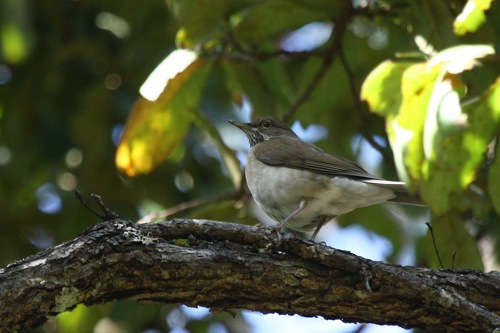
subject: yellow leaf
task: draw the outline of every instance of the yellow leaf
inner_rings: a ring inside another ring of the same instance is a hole
[[[203,87],[211,67],[201,58],[192,63],[184,70],[171,79],[157,100],[153,102],[140,98],[133,107],[117,150],[115,161],[117,166],[120,171],[131,177],[141,174],[145,174],[150,172],[159,165],[167,160],[176,147],[181,143],[192,121],[192,114],[198,106]]]

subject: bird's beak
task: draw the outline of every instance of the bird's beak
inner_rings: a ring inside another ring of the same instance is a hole
[[[239,128],[240,129],[244,132],[246,133],[250,133],[254,131],[254,127],[253,127],[246,123],[242,123],[235,121],[231,120],[227,121],[234,126]]]

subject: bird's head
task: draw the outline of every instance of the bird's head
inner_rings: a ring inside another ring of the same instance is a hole
[[[230,121],[228,122],[237,127],[243,131],[246,135],[250,143],[251,148],[257,144],[268,140],[285,136],[293,137],[297,137],[295,133],[285,124],[277,119],[272,117],[263,117],[248,123],[242,123],[234,121]]]

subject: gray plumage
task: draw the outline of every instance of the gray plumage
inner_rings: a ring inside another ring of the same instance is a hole
[[[245,172],[249,188],[255,200],[271,217],[279,222],[285,221],[289,228],[301,231],[316,230],[313,239],[325,221],[356,208],[379,203],[390,200],[401,203],[423,205],[419,197],[408,193],[403,182],[384,180],[369,173],[356,163],[344,158],[329,154],[313,144],[300,140],[296,134],[283,123],[273,117],[265,117],[246,124],[231,121],[231,123],[241,129],[248,137],[251,147]]]

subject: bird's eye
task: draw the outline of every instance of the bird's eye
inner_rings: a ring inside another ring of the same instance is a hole
[[[266,128],[270,128],[272,125],[270,121],[267,120],[262,122],[262,126]]]

